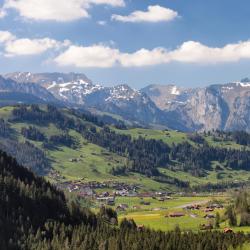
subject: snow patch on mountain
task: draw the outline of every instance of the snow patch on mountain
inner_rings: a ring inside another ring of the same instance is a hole
[[[180,91],[178,90],[177,86],[173,86],[172,91],[171,89],[171,94],[174,95],[180,95]]]

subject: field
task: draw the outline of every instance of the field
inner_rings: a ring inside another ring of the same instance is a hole
[[[116,205],[111,208],[115,209],[119,204],[125,204],[129,207],[124,211],[118,212],[119,221],[125,218],[129,219],[133,219],[138,225],[142,225],[149,228],[156,230],[168,231],[173,230],[178,226],[182,231],[190,230],[195,231],[200,231],[200,225],[204,224],[206,225],[210,224],[214,225],[215,219],[207,219],[203,217],[207,214],[214,214],[219,213],[222,219],[225,211],[224,207],[216,209],[212,212],[205,212],[204,210],[208,203],[215,203],[219,202],[225,206],[227,206],[229,201],[229,196],[224,194],[219,196],[205,196],[183,197],[174,197],[168,200],[163,201],[159,201],[158,199],[149,198],[129,197],[116,197]],[[233,227],[232,229],[236,232],[240,231],[250,233],[250,227]],[[188,210],[183,208],[189,205],[193,205],[195,204],[201,206],[200,210]],[[229,227],[227,220],[223,220],[220,224],[220,228],[215,230],[222,230],[227,227]],[[175,213],[182,213],[185,215],[181,217],[176,217],[172,218],[169,215]],[[142,201],[151,203],[148,205],[142,205],[141,203]]]
[[[176,197],[172,199],[164,201],[163,202],[156,199],[149,198],[145,198],[142,200],[151,204],[147,206],[140,205],[140,198],[118,198],[116,202],[118,204],[124,204],[124,203],[129,205],[129,209],[125,212],[119,213],[119,219],[128,218],[133,218],[138,225],[142,224],[147,227],[157,230],[161,230],[165,231],[172,230],[178,225],[182,230],[199,230],[199,225],[208,223],[208,220],[203,218],[205,213],[198,211],[187,211],[183,209],[186,205],[197,204],[204,205],[213,198],[207,196],[202,197]],[[185,216],[178,218],[174,218],[168,217],[169,214],[174,213],[178,213],[180,212],[185,214]],[[137,211],[133,209],[133,206],[137,206],[141,207]],[[224,200],[226,197],[218,197]]]

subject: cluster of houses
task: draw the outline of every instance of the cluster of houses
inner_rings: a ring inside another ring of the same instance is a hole
[[[61,176],[62,175],[58,172],[60,171],[55,170],[51,170],[48,175],[48,177],[52,179],[57,182],[59,182],[65,179],[65,177]]]
[[[94,198],[95,197],[109,196],[109,194],[98,194],[94,191],[97,189],[112,189],[114,190],[112,195],[119,196],[136,196],[137,194],[137,190],[141,187],[138,185],[131,184],[116,182],[109,181],[103,182],[92,181],[88,182],[83,182],[84,178],[80,179],[82,180],[76,181],[71,181],[59,182],[56,184],[57,188],[71,192],[77,192],[79,196],[84,197],[86,196]]]

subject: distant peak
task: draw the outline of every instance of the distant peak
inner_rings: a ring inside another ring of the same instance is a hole
[[[240,81],[243,83],[249,83],[250,81],[250,80],[247,76],[246,78],[244,78]]]

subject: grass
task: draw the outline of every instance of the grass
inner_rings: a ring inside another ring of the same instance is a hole
[[[239,149],[241,150],[245,148],[249,150],[250,148],[245,146],[240,145],[233,141],[214,141],[212,136],[205,136],[206,141],[207,141],[210,146],[226,148],[231,149]]]
[[[119,213],[119,222],[124,218],[132,218],[138,225],[142,224],[147,227],[157,230],[167,231],[172,230],[178,225],[182,230],[189,230],[198,231],[200,224],[206,224],[210,222],[213,223],[213,220],[208,220],[203,218],[206,213],[200,210],[194,211],[188,211],[183,209],[183,207],[189,204],[193,204],[197,203],[204,204],[214,198],[219,198],[217,197],[206,196],[202,197],[176,197],[173,199],[162,202],[151,198],[144,198],[144,201],[150,201],[150,206],[144,206],[140,205],[140,198],[122,197],[117,198],[116,204],[124,203],[129,205],[129,209],[125,212]],[[186,215],[182,217],[178,218],[165,217],[173,212],[181,212]],[[132,210],[132,206],[134,206],[137,205],[141,207],[138,211]],[[158,211],[154,211],[154,208],[162,208]],[[224,197],[219,197],[220,199],[224,199]],[[195,215],[197,217],[192,217]]]
[[[123,134],[131,135],[132,137],[136,139],[137,138],[140,136],[144,138],[150,139],[161,140],[169,145],[171,145],[174,143],[176,143],[177,144],[188,140],[187,135],[187,134],[180,132],[174,131],[156,130],[148,129],[136,128],[132,128],[134,129],[123,130],[115,129],[116,132]]]

